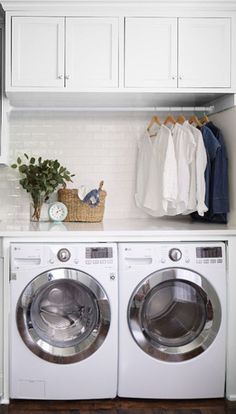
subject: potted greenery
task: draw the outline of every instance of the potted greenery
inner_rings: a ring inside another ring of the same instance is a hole
[[[47,159],[43,161],[41,156],[37,160],[33,157],[29,157],[27,154],[23,154],[26,160],[25,164],[20,157],[18,157],[16,163],[11,165],[12,168],[19,170],[21,176],[20,183],[23,188],[31,195],[33,203],[33,210],[32,219],[39,222],[42,204],[48,200],[50,194],[54,192],[59,186],[65,187],[67,182],[72,182],[71,178],[75,175],[72,174],[56,160],[49,160]]]

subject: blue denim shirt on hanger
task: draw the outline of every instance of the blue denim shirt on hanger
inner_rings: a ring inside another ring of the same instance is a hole
[[[212,208],[212,200],[211,196],[213,192],[212,190],[213,188],[216,184],[214,178],[214,171],[213,166],[216,159],[218,155],[218,151],[220,150],[220,144],[213,133],[207,126],[202,126],[201,130],[203,137],[204,144],[206,149],[207,157],[207,164],[205,172],[206,190],[205,202],[209,210],[210,209]]]
[[[213,204],[213,200],[212,196],[215,192],[214,188],[217,184],[215,180],[216,176],[214,168],[216,158],[217,158],[219,150],[220,150],[221,146],[219,142],[211,130],[211,129],[206,126],[202,126],[204,127],[199,128],[202,132],[204,144],[206,150],[207,158],[207,164],[205,172],[206,193],[205,196],[205,203],[208,208],[208,210],[203,217],[199,216],[197,212],[191,214],[192,218],[199,221],[211,221],[210,217],[212,210]]]
[[[229,198],[228,175],[228,159],[227,152],[222,132],[219,128],[215,126],[212,122],[208,122],[206,125],[213,133],[220,144],[220,148],[217,152],[217,155],[213,163],[213,175],[214,185],[212,189],[212,194],[211,196],[212,200],[212,204],[210,213],[216,214],[221,213],[228,213],[230,209],[229,204]]]

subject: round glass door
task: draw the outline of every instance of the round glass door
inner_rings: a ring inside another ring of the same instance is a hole
[[[109,329],[110,323],[110,307],[108,299],[105,292],[99,283],[88,274],[76,270],[63,268],[54,270],[40,274],[29,283],[22,293],[18,301],[16,312],[16,319],[19,332],[23,340],[30,350],[40,357],[48,361],[61,364],[77,362],[88,357],[98,349],[104,341]]]
[[[207,280],[202,276],[196,273],[186,269],[176,268],[172,268],[153,273],[148,276],[137,288],[131,297],[128,309],[128,321],[131,332],[138,345],[148,354],[158,359],[169,361],[181,361],[192,358],[204,351],[213,341],[216,336],[220,326],[221,316],[221,307],[217,294]]]

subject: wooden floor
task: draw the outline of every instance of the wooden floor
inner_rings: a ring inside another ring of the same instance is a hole
[[[125,399],[117,398],[113,400],[101,400],[79,401],[46,401],[12,400],[9,406],[0,406],[0,414],[75,414],[236,414],[236,402],[230,402],[223,399],[205,400],[147,400]]]

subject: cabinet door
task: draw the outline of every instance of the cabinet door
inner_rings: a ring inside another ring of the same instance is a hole
[[[177,87],[177,18],[127,18],[125,24],[125,87]]]
[[[179,86],[182,87],[230,87],[231,51],[231,34],[231,25],[230,18],[179,18]]]
[[[64,86],[64,18],[44,17],[12,17],[12,87],[47,88],[58,88]]]
[[[67,89],[80,90],[84,89],[118,87],[118,20],[115,18],[82,18],[66,18],[66,85]]]

